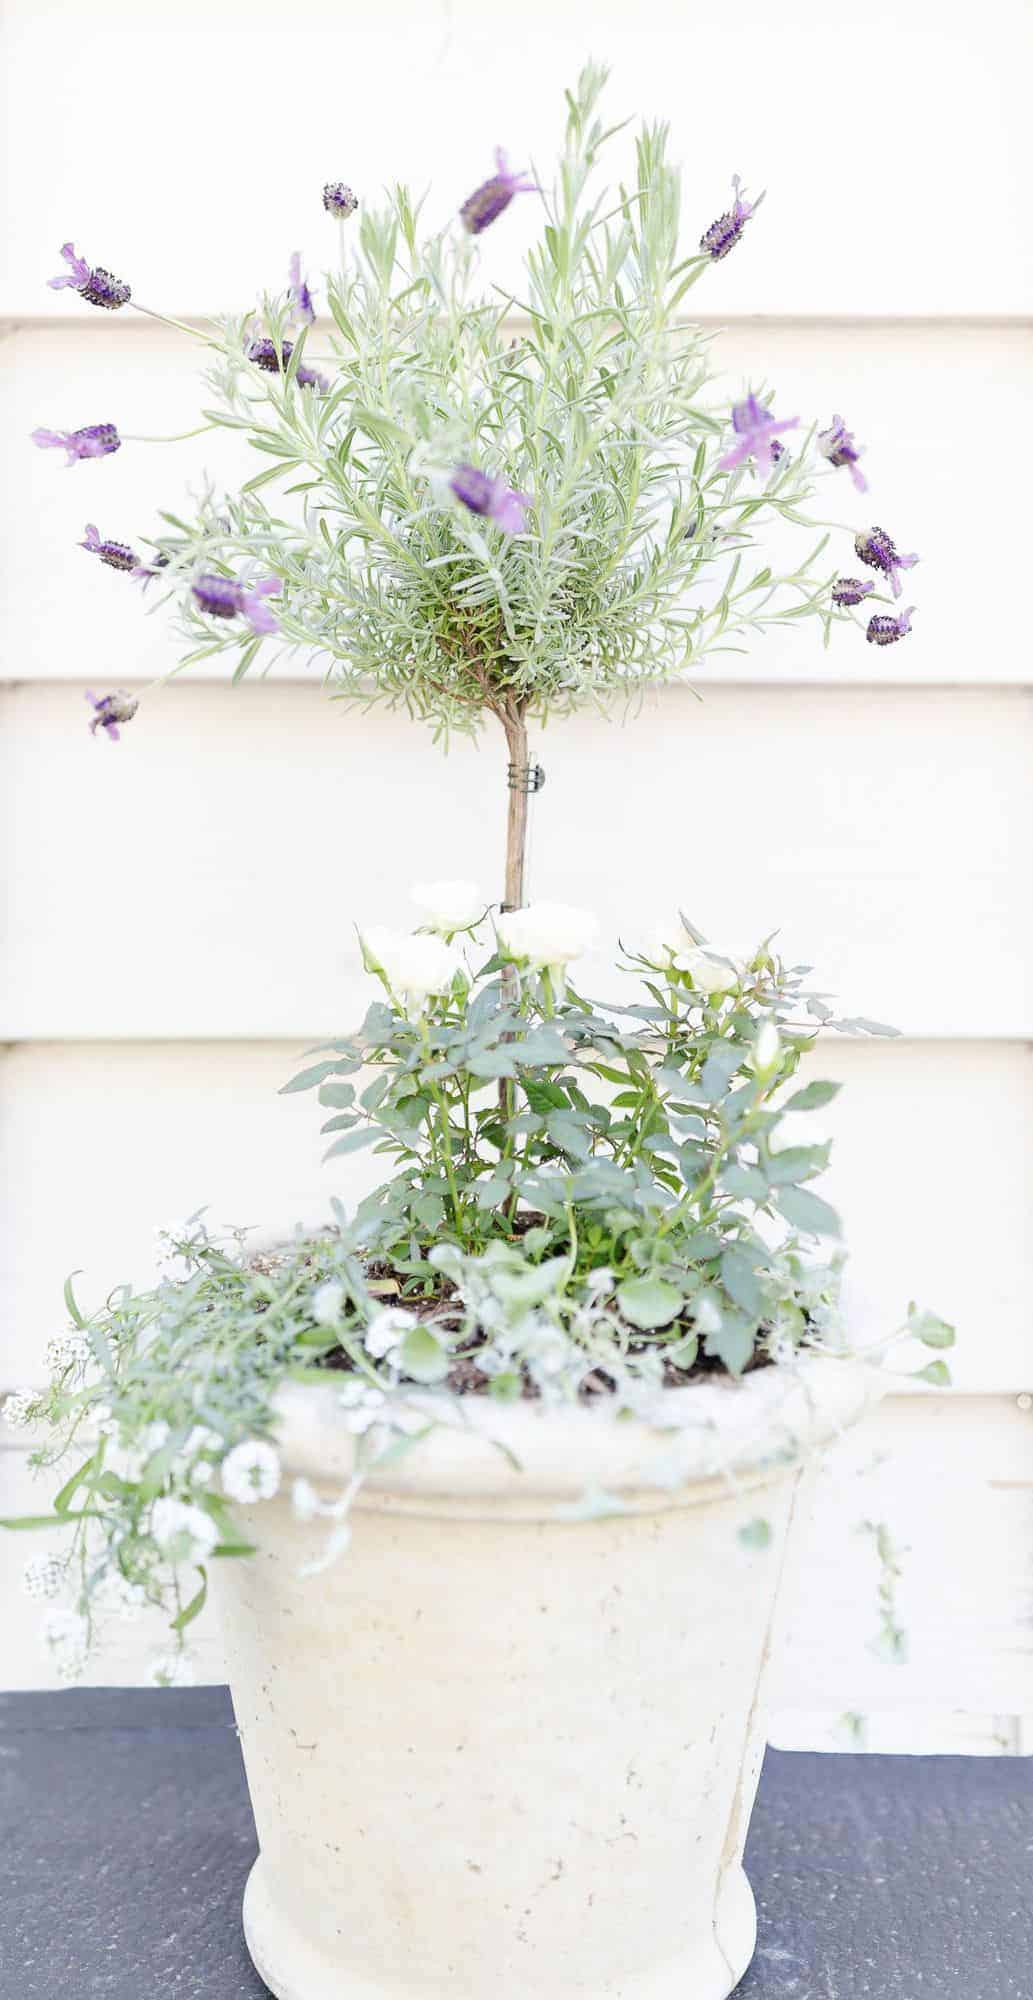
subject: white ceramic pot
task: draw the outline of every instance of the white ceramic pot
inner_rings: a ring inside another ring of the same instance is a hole
[[[298,1575],[318,1549],[320,1525],[297,1522],[287,1494],[244,1512],[258,1555],[212,1566],[261,1851],[244,1895],[244,1927],[255,1966],[280,2000],[726,2000],[754,1951],[755,1906],[740,1862],[763,1752],[762,1686],[780,1580],[808,1453],[860,1416],[879,1380],[853,1362],[812,1356],[793,1372],[775,1368],[664,1393],[665,1430],[588,1405],[560,1411],[467,1398],[459,1415],[365,1484],[354,1507],[351,1547],[320,1576]],[[331,1496],[349,1476],[354,1448],[332,1388],[291,1386],[280,1395],[284,1465]],[[743,1544],[739,1530],[760,1517],[772,1528],[765,1550]]]

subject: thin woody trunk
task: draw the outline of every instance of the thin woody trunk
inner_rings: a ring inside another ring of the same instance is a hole
[[[508,755],[508,798],[505,875],[503,908],[516,909],[523,906],[525,894],[526,849],[529,795],[527,787],[528,739],[522,708],[512,701],[499,715],[506,735]]]

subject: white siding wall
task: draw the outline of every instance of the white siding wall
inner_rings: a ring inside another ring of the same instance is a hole
[[[317,268],[325,239],[318,186],[341,173],[364,192],[389,175],[433,181],[441,215],[470,189],[496,141],[544,158],[555,134],[557,92],[589,48],[615,62],[614,105],[671,117],[701,228],[723,207],[732,168],[772,193],[743,247],[696,296],[727,328],[718,350],[731,381],[768,377],[788,410],[845,413],[869,448],[873,516],[922,555],[913,638],[881,653],[842,633],[827,653],[806,628],[713,663],[691,692],[668,690],[624,729],[588,716],[550,729],[538,746],[550,780],[534,811],[533,889],[589,903],[626,936],[677,901],[732,950],[775,926],[851,1009],[895,1021],[904,1040],[822,1046],[813,1067],[849,1084],[828,1116],[839,1145],[829,1187],[847,1216],[855,1325],[874,1336],[916,1295],[959,1321],[956,1398],[902,1394],[826,1472],[782,1664],[778,1742],[845,1743],[844,1715],[867,1716],[869,1744],[901,1749],[1028,1749],[1033,1703],[1033,1120],[1033,992],[1030,654],[1025,629],[1033,374],[1027,91],[1031,18],[1019,0],[990,0],[976,23],[963,5],[728,7],[524,2],[510,18],[466,0],[398,0],[389,14],[316,0],[287,29],[273,4],[186,1],[161,19],[118,1],[9,0],[3,34],[13,202],[1,286],[6,473],[0,505],[5,956],[0,1015],[0,1136],[7,1192],[0,1244],[1,1381],[36,1380],[66,1270],[81,1267],[84,1296],[149,1272],[152,1224],[208,1201],[219,1220],[311,1219],[361,1186],[361,1161],[323,1169],[309,1101],[274,1097],[305,1043],[351,1023],[363,988],[350,929],[356,916],[403,920],[412,876],[471,869],[492,889],[501,834],[501,744],[457,745],[447,763],[404,719],[346,714],[296,673],[232,690],[217,667],[152,692],[119,750],[86,733],[86,685],[147,687],[175,662],[173,639],[127,584],[74,549],[87,517],[115,535],[141,534],[205,469],[233,477],[233,441],[196,441],[71,469],[25,442],[29,429],[116,418],[126,434],[187,429],[196,410],[195,351],[153,321],[93,314],[42,287],[68,234],[171,313],[212,311],[276,282],[296,244]],[[876,1563],[862,1520],[886,1520],[906,1554],[900,1606],[912,1645],[902,1667],[874,1657]],[[13,1580],[27,1544],[8,1537],[0,1559],[12,1579],[0,1684],[41,1685],[46,1672]],[[138,1627],[97,1669],[107,1680],[138,1680],[155,1635]],[[26,1455],[12,1443],[0,1453],[1,1512],[27,1504]],[[530,207],[484,241],[492,272],[504,283]],[[857,526],[868,517],[844,478],[836,518]]]

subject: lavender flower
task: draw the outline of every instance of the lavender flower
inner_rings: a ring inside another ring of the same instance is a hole
[[[900,570],[913,567],[920,560],[916,554],[899,555],[891,538],[882,528],[875,526],[863,533],[859,533],[855,538],[855,550],[860,560],[867,565],[880,571],[888,577],[893,595],[899,598],[902,588],[898,574]]]
[[[209,615],[218,618],[232,618],[238,615],[245,616],[255,633],[276,633],[279,625],[270,608],[264,601],[267,597],[279,595],[282,590],[281,580],[273,577],[250,583],[212,573],[199,576],[192,583],[192,592],[200,608]]]
[[[532,503],[531,496],[509,487],[501,476],[492,477],[470,464],[460,464],[449,479],[450,490],[473,513],[490,518],[506,533],[521,533],[525,527],[525,511]]]
[[[117,541],[100,539],[95,523],[87,523],[85,533],[85,538],[80,546],[99,556],[102,562],[115,569],[138,575],[147,573],[145,567],[130,547]]]
[[[735,175],[732,182],[734,198],[732,208],[712,223],[700,240],[700,249],[709,254],[712,261],[721,261],[741,239],[746,221],[754,214],[764,196],[759,196],[757,202],[751,204],[741,198],[742,181]]]
[[[796,427],[800,419],[778,421],[758,403],[752,394],[732,408],[732,426],[741,441],[718,461],[721,470],[731,470],[751,458],[755,459],[758,467],[770,472],[775,462],[773,443],[777,433]]]
[[[508,168],[504,151],[496,148],[496,173],[473,192],[463,204],[459,212],[463,226],[472,234],[479,234],[503,213],[516,193],[523,191],[537,191],[537,184],[523,176],[523,170],[514,174]]]
[[[100,727],[112,742],[120,741],[120,725],[133,719],[138,709],[138,700],[121,689],[100,697],[88,689],[85,697],[93,706],[95,713],[89,725],[91,735]]]
[[[121,443],[115,424],[104,423],[85,427],[72,432],[56,432],[40,427],[32,432],[32,440],[39,448],[63,448],[66,452],[68,465],[80,460],[108,455],[120,449]]]
[[[311,324],[315,322],[316,316],[312,296],[306,280],[301,276],[300,253],[294,252],[291,258],[289,266],[290,295],[294,306],[294,315],[298,320]]]
[[[270,337],[256,337],[249,341],[245,357],[265,372],[278,374],[286,370],[293,352],[294,342],[282,341],[279,345]],[[326,379],[322,374],[301,364],[297,369],[294,379],[301,386],[316,387],[324,392],[328,386]]]
[[[62,245],[61,254],[70,267],[69,272],[63,273],[47,282],[51,289],[74,288],[91,304],[110,310],[118,309],[129,301],[131,294],[129,285],[116,277],[103,267],[90,267],[85,260],[76,254],[73,243]]]
[[[908,634],[913,612],[916,607],[912,606],[906,609],[896,616],[885,614],[874,614],[868,624],[866,635],[868,642],[882,646],[895,643]]]
[[[837,578],[833,584],[831,593],[833,604],[845,607],[856,606],[873,593],[875,586],[872,582],[856,578]]]
[[[848,467],[855,487],[860,492],[867,492],[867,481],[859,469],[857,461],[861,455],[855,444],[853,435],[846,427],[842,417],[834,415],[830,426],[817,434],[817,447],[833,467]]]
[[[322,196],[324,209],[330,214],[340,219],[346,219],[357,210],[358,200],[351,188],[342,182],[332,182],[324,185]]]

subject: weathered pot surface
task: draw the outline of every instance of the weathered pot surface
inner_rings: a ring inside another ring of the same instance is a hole
[[[808,1455],[857,1419],[882,1391],[877,1373],[848,1360],[810,1355],[795,1365],[663,1392],[664,1428],[596,1406],[497,1405],[477,1396],[449,1406],[429,1391],[417,1399],[449,1419],[363,1485],[354,1504],[351,1546],[319,1576],[299,1574],[318,1550],[318,1526],[296,1519],[288,1492],[245,1513],[258,1555],[213,1567],[261,1851],[245,1892],[244,1928],[255,1965],[280,2000],[685,2000],[726,2000],[751,1959],[755,1934],[753,1900],[740,1862],[764,1746],[763,1681],[791,1527],[799,1517]],[[351,1474],[355,1448],[332,1387],[290,1385],[279,1394],[284,1465],[331,1496]],[[739,1538],[760,1517],[771,1530],[763,1550]]]

